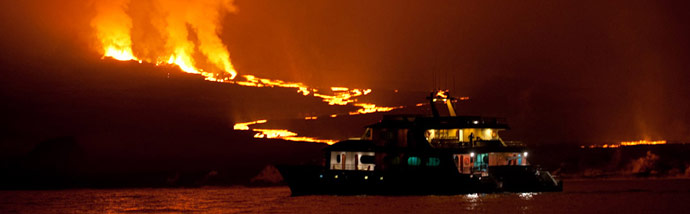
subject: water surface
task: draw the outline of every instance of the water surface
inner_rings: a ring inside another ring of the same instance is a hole
[[[445,196],[311,196],[291,197],[288,187],[247,188],[243,187],[216,187],[181,189],[95,189],[34,191],[0,191],[0,213],[240,213],[448,213],[452,212],[465,213],[587,213],[687,213],[690,208],[690,179],[658,179],[654,180],[594,180],[566,181],[563,193],[522,193],[476,194]]]

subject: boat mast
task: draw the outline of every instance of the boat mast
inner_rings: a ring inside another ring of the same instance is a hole
[[[431,92],[430,96],[426,98],[429,100],[433,116],[436,118],[440,117],[438,110],[435,105],[436,102],[440,101],[445,103],[448,109],[449,113],[451,117],[456,117],[457,115],[453,105],[453,102],[457,101],[457,98],[453,97],[450,96],[448,90],[439,90],[435,92]]]

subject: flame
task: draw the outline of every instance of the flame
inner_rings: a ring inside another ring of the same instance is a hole
[[[645,140],[642,140],[638,141],[625,141],[620,143],[620,145],[625,146],[644,145],[655,145],[666,144],[667,142],[666,140],[652,141]]]
[[[297,133],[292,132],[284,129],[253,129],[253,131],[261,132],[257,134],[253,137],[258,138],[273,138],[292,137],[297,136]]]
[[[181,70],[188,73],[200,74],[201,72],[198,71],[193,65],[193,60],[189,55],[185,54],[184,50],[179,50],[179,56],[171,55],[168,61],[168,64],[173,64],[178,65]]]
[[[314,93],[314,96],[322,98],[324,102],[326,102],[330,105],[345,105],[356,102],[355,96],[357,97],[369,94],[373,90],[369,89],[355,89],[349,90],[348,88],[338,87],[332,87],[331,89],[334,93],[334,95],[327,95],[316,93]]]
[[[95,28],[97,37],[101,42],[104,57],[110,57],[122,61],[137,60],[132,51],[132,41],[130,36],[132,25],[132,19],[125,13],[125,9],[129,3],[129,0],[114,0],[110,1],[94,1],[94,6],[97,14],[91,22],[91,26]]]
[[[373,91],[370,89],[351,89],[344,87],[331,87],[332,95],[330,95],[319,93],[317,89],[309,87],[303,83],[297,82],[288,82],[280,80],[276,80],[261,78],[251,75],[244,75],[241,77],[245,78],[245,81],[235,81],[229,82],[240,85],[251,87],[273,87],[296,88],[298,93],[300,93],[305,96],[312,95],[312,96],[321,98],[322,100],[330,105],[347,105],[354,102],[354,105],[363,108],[358,110],[358,112],[363,113],[385,112],[400,108],[398,107],[379,107],[371,108],[371,106],[375,104],[361,103],[357,103],[356,97],[367,95]]]
[[[351,89],[344,87],[331,87],[331,91],[335,94],[331,95],[327,95],[314,92],[314,96],[322,98],[324,102],[326,102],[330,105],[345,105],[356,102],[355,97],[366,95],[371,93],[371,89]]]
[[[199,6],[191,11],[193,18],[190,20],[196,20],[189,23],[196,32],[199,42],[199,49],[213,65],[230,75],[229,79],[233,79],[237,76],[237,72],[230,60],[230,56],[229,52],[218,35],[221,30],[220,20],[225,14],[237,11],[230,0],[215,0],[205,4],[191,4],[194,6]],[[186,5],[188,1],[181,1]]]
[[[252,75],[244,75],[245,81],[235,81],[234,83],[239,85],[253,87],[277,87],[290,88],[294,88],[298,89],[297,92],[301,93],[305,96],[309,95],[313,90],[310,90],[309,87],[302,83],[294,82],[288,82],[280,80],[275,80],[263,78],[259,78]]]
[[[259,138],[280,139],[292,141],[310,142],[321,143],[325,143],[331,145],[338,141],[332,140],[327,140],[308,137],[300,137],[296,135],[298,134],[284,129],[253,129],[253,131],[261,132],[254,135],[255,138]]]
[[[259,132],[254,135],[254,138],[262,138],[281,139],[291,141],[312,142],[321,143],[325,143],[331,145],[337,142],[335,140],[323,139],[319,139],[310,137],[306,137],[298,136],[298,134],[285,129],[250,129],[253,131]],[[257,124],[267,123],[267,120],[258,120],[254,121],[239,123],[234,124],[234,130],[250,130],[249,126]]]
[[[191,2],[180,0],[155,0],[157,11],[151,12],[157,14],[164,14],[163,17],[154,17],[152,22],[160,23],[157,27],[165,42],[164,52],[156,53],[158,60],[139,60],[160,65],[167,60],[167,64],[174,64],[178,66],[185,72],[204,75],[206,79],[215,81],[229,79],[234,79],[237,73],[230,61],[229,52],[218,36],[220,29],[219,21],[225,14],[236,11],[230,0],[204,0]],[[109,1],[94,1],[96,16],[92,19],[91,24],[103,49],[103,57],[109,57],[120,61],[138,60],[132,49],[132,39],[131,35],[132,19],[125,11],[131,2],[128,0],[113,0]],[[212,65],[230,77],[224,78],[218,78],[214,73],[207,73],[197,67],[193,55],[198,49]],[[196,35],[197,41],[189,41],[190,29]]]
[[[354,112],[349,112],[350,115],[365,114],[379,112],[386,112],[394,110],[394,109],[403,108],[403,106],[393,107],[378,107],[374,104],[366,103],[356,103],[355,106],[361,107],[361,108]]]
[[[105,51],[104,57],[109,57],[122,61],[126,61],[137,60],[137,58],[133,55],[132,50],[127,48],[123,49],[121,48],[117,48],[116,45],[112,45],[108,47],[107,47]]]
[[[623,146],[627,146],[648,145],[660,145],[665,144],[668,142],[665,140],[652,141],[648,140],[640,140],[638,141],[625,141],[621,142],[618,144],[613,144],[593,145],[586,146],[589,148],[618,148]],[[585,146],[581,146],[581,148],[585,148]]]
[[[165,41],[165,51],[169,54],[171,58],[175,59],[172,63],[178,65],[183,71],[191,73],[200,73],[192,57],[196,50],[199,50],[211,64],[230,75],[229,79],[234,79],[237,73],[230,61],[228,49],[222,43],[218,35],[220,28],[220,19],[226,14],[235,11],[232,1],[226,0],[204,0],[198,1],[170,0],[156,0],[157,6],[160,11],[160,14],[164,14],[163,21],[164,25],[158,26],[161,33]],[[192,32],[196,37],[197,41],[190,41],[189,36]],[[198,47],[194,44],[199,43]]]
[[[268,121],[266,120],[256,120],[258,121],[253,121],[241,123],[236,123],[233,128],[235,129],[233,130],[249,130],[249,126],[252,125],[258,124],[265,123]]]

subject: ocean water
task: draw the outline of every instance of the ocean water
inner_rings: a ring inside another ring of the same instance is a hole
[[[0,191],[0,213],[173,213],[613,213],[617,214],[630,213],[690,213],[690,179],[663,179],[641,180],[579,180],[565,181],[564,192],[552,193],[520,193],[474,194],[443,196],[311,196],[291,197],[288,187],[267,187],[257,188],[235,187],[219,187],[167,189],[89,189],[34,191]]]

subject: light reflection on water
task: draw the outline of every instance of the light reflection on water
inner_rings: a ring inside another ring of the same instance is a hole
[[[465,209],[469,211],[473,211],[477,210],[480,204],[479,198],[479,194],[475,193],[473,194],[468,194],[465,196],[468,203],[468,205]]]
[[[521,199],[526,200],[530,200],[536,195],[540,193],[526,192],[528,193],[519,193],[518,195]]]
[[[472,194],[468,194],[466,195],[467,199],[471,200],[475,200],[475,199],[479,198],[479,194],[478,193],[474,193]]]
[[[614,213],[676,213],[680,210],[688,210],[690,205],[687,201],[690,196],[690,180],[638,180],[634,181],[575,181],[566,183],[565,191],[561,193],[518,193],[472,194],[449,196],[314,196],[290,197],[289,189],[285,187],[253,188],[231,187],[222,187],[183,189],[130,189],[84,190],[27,191],[0,191],[0,213],[198,213],[384,213],[444,213],[462,211],[489,213],[577,213],[583,212]]]

